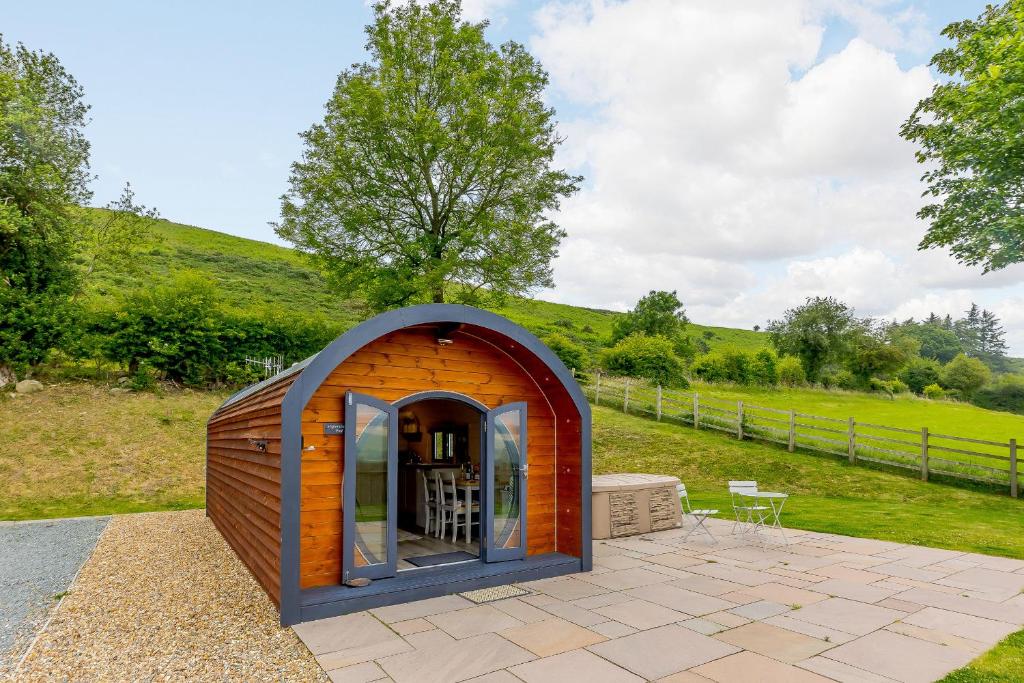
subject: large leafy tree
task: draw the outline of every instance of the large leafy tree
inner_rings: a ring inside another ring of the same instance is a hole
[[[676,291],[656,291],[652,290],[638,301],[634,308],[616,320],[613,326],[612,342],[615,343],[633,334],[641,334],[649,336],[661,336],[671,340],[676,339],[683,331],[688,323],[683,303],[679,299]]]
[[[1024,0],[1010,0],[999,6],[989,6],[979,18],[950,24],[941,32],[954,43],[934,56],[930,64],[946,77],[917,107],[901,128],[902,136],[920,145],[916,158],[929,167],[923,178],[928,187],[925,194],[937,200],[921,208],[918,216],[931,222],[927,233],[920,244],[921,248],[947,247],[960,262],[993,270],[1024,260]]]
[[[847,358],[855,339],[863,330],[863,325],[855,316],[853,309],[831,297],[814,297],[807,299],[803,305],[786,311],[782,319],[771,321],[768,326],[771,342],[780,355],[791,355],[800,358],[809,380],[815,381],[820,378],[822,370],[830,364],[839,364]]]
[[[383,309],[423,300],[477,302],[486,297],[525,293],[552,284],[551,262],[565,233],[549,217],[563,198],[575,192],[581,179],[551,166],[559,142],[553,111],[541,99],[548,79],[540,64],[520,45],[510,41],[495,49],[484,37],[485,23],[464,23],[458,0],[440,0],[424,5],[411,1],[405,4],[379,3],[374,6],[375,20],[367,29],[369,60],[341,72],[323,122],[301,134],[305,144],[302,159],[293,164],[289,191],[283,198],[278,234],[314,256],[340,290],[364,296],[372,308]]]
[[[4,43],[0,36],[0,385],[14,377],[11,370],[38,364],[66,330],[70,314],[69,298],[75,288],[76,273],[72,264],[76,227],[69,206],[87,201],[89,143],[83,133],[88,107],[83,102],[83,91],[54,55]]]

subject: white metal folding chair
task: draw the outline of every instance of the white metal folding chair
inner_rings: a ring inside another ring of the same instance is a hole
[[[713,543],[717,543],[717,540],[705,525],[707,518],[713,515],[718,514],[719,510],[715,509],[692,509],[685,485],[681,483],[676,486],[677,493],[683,506],[683,514],[684,518],[691,517],[693,521],[693,526],[682,539],[683,543],[695,532],[699,530],[708,535]]]
[[[748,523],[754,526],[746,531],[755,531],[759,526],[763,526],[769,508],[758,503],[757,499],[750,496],[757,493],[757,481],[751,481],[729,480],[728,485],[735,517],[735,521],[731,532],[735,534],[741,523]]]

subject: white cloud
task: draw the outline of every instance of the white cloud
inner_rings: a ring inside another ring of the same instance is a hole
[[[920,168],[898,130],[919,99],[929,93],[934,82],[926,66],[901,67],[893,51],[921,50],[923,16],[881,0],[839,3],[832,0],[731,0],[628,0],[553,2],[538,11],[531,48],[551,74],[553,96],[572,105],[560,128],[566,138],[558,162],[587,176],[585,189],[564,204],[558,219],[571,235],[556,265],[557,299],[620,309],[651,288],[678,289],[697,320],[751,326],[813,295],[835,295],[867,315],[890,315],[946,300],[961,304],[982,289],[991,304],[1024,294],[1021,268],[984,276],[958,265],[945,253],[916,251],[925,226],[914,216],[921,204]],[[826,58],[819,55],[827,21],[838,17],[857,28],[858,35]]]

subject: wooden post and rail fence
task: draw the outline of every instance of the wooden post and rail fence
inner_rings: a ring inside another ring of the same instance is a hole
[[[633,379],[611,377],[598,372],[586,377],[580,377],[585,394],[597,405],[620,406],[623,412],[648,415],[659,421],[667,420],[699,429],[711,429],[728,433],[739,439],[753,439],[780,444],[792,452],[799,448],[844,456],[852,465],[860,461],[912,471],[926,482],[932,474],[950,478],[1007,486],[1012,497],[1018,498],[1019,489],[1017,440],[995,441],[931,432],[928,427],[909,429],[858,421],[853,416],[845,419],[816,415],[712,397],[695,392],[672,390]]]

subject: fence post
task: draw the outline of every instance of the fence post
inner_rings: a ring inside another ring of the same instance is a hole
[[[699,429],[699,400],[698,393],[694,391],[693,400],[693,421],[695,429]]]
[[[659,383],[657,386],[656,410],[657,416],[657,420],[660,421],[662,416],[662,387]]]
[[[848,417],[848,454],[849,462],[852,464],[856,462],[856,446],[855,423],[854,417]]]
[[[624,413],[628,412],[629,396],[630,381],[628,378],[625,380],[624,391],[624,396],[623,411]]]
[[[922,427],[921,434],[921,477],[922,481],[928,481],[929,474],[928,455],[928,447],[929,435],[927,427]]]
[[[789,427],[788,450],[790,452],[794,452],[796,443],[796,419],[795,410],[791,409],[789,417]]]
[[[1014,437],[1009,440],[1010,474],[1010,493],[1013,498],[1018,498],[1018,480],[1017,457],[1017,442]]]
[[[595,405],[599,405],[599,401],[601,384],[601,372],[597,370],[596,377],[595,402]]]
[[[737,402],[737,438],[741,441],[743,438],[743,422],[744,412],[743,401],[741,400]]]

